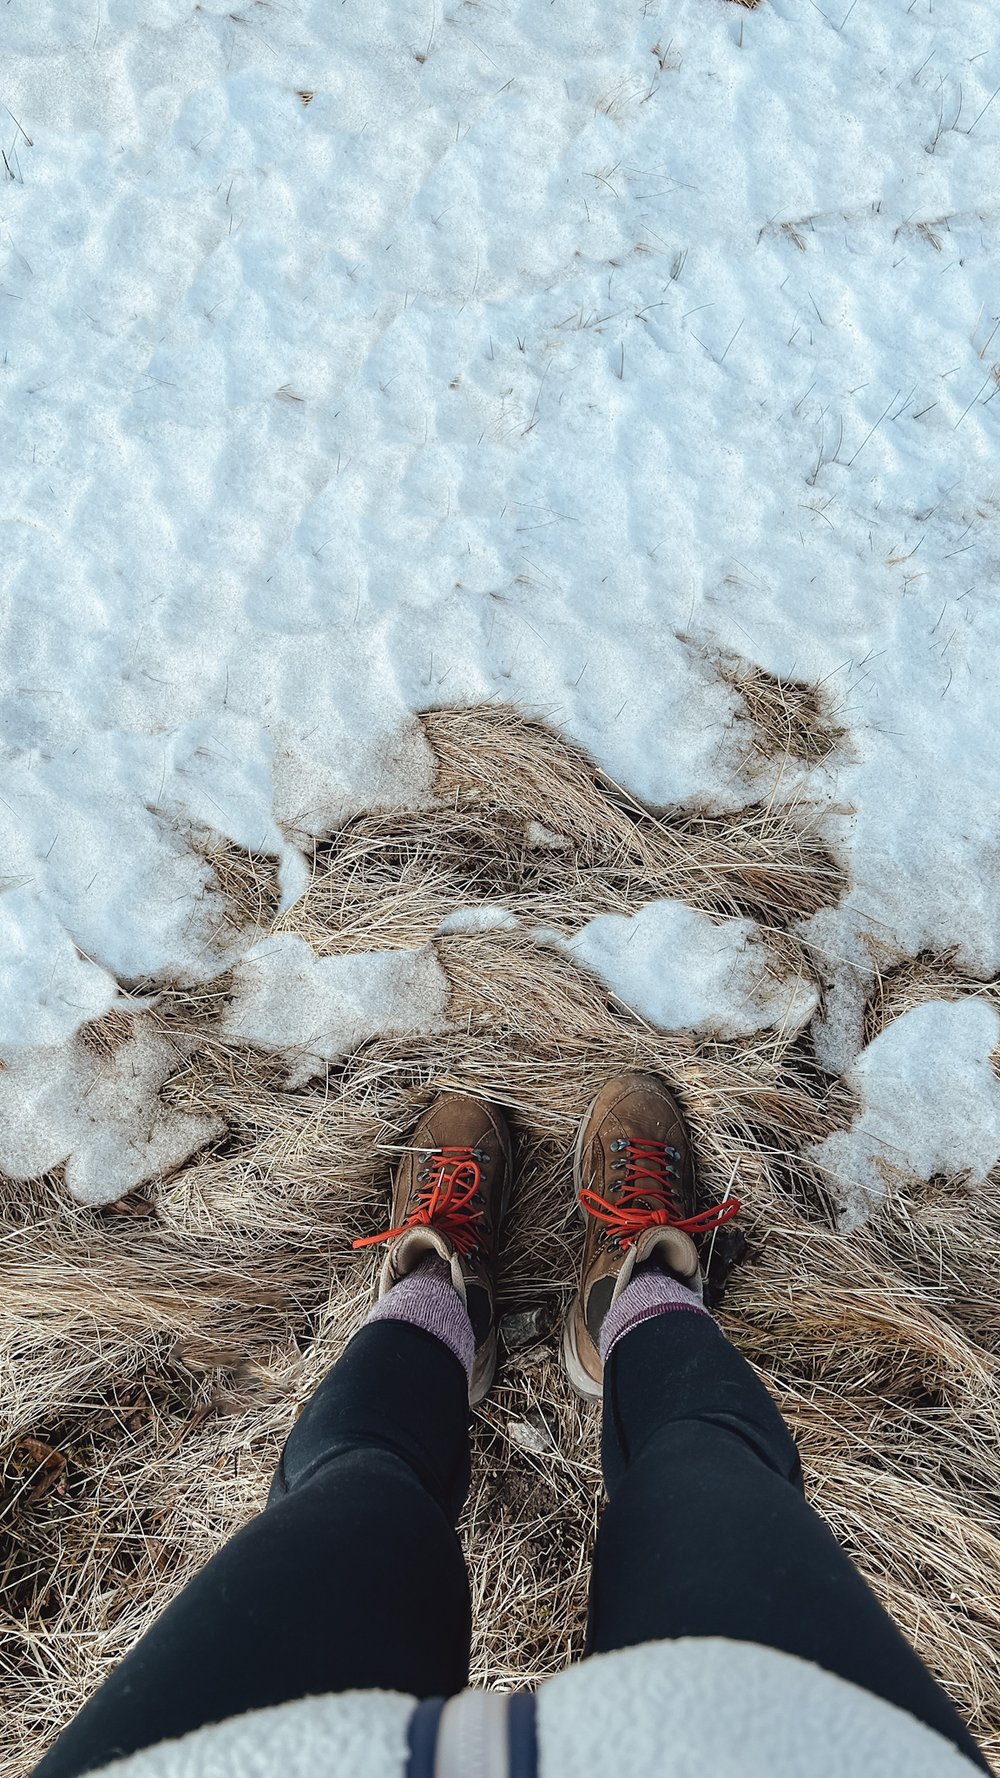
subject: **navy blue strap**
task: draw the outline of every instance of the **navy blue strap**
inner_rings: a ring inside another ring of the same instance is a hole
[[[537,1778],[536,1696],[534,1692],[516,1691],[507,1697],[508,1778]],[[446,1699],[434,1698],[423,1701],[416,1706],[410,1719],[408,1731],[408,1758],[404,1778],[434,1778],[439,1727]]]
[[[509,1778],[537,1778],[537,1760],[536,1693],[527,1691],[517,1691],[509,1695],[508,1709]]]
[[[406,1778],[434,1778],[434,1770],[439,1723],[445,1700],[441,1698],[431,1698],[419,1703],[411,1716],[408,1731],[408,1759],[406,1769]]]

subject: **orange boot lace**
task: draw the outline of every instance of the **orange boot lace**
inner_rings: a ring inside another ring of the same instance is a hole
[[[623,1153],[623,1159],[614,1165],[625,1173],[616,1201],[611,1200],[588,1188],[580,1190],[579,1199],[585,1211],[606,1226],[609,1238],[625,1248],[647,1229],[654,1226],[668,1226],[695,1236],[720,1227],[739,1212],[742,1203],[734,1197],[685,1219],[680,1215],[674,1194],[679,1182],[677,1168],[680,1158],[678,1151],[657,1140],[621,1138],[611,1143],[611,1148]]]
[[[392,1240],[417,1227],[434,1227],[448,1238],[462,1257],[467,1258],[482,1244],[480,1227],[481,1213],[477,1200],[481,1179],[479,1151],[468,1146],[441,1146],[431,1151],[428,1165],[419,1177],[422,1183],[417,1205],[402,1224],[375,1235],[354,1240],[353,1249],[361,1249]]]

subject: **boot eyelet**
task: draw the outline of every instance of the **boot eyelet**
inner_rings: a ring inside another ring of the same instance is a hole
[[[429,1170],[426,1169],[417,1175],[418,1183],[425,1183],[429,1178]]]
[[[609,1145],[611,1152],[619,1152],[627,1147],[627,1139],[613,1139]]]

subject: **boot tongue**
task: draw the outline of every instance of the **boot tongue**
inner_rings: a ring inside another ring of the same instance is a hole
[[[663,1225],[656,1225],[643,1231],[631,1244],[617,1278],[611,1301],[616,1302],[627,1287],[637,1266],[654,1259],[689,1288],[700,1292],[701,1285],[698,1255],[694,1242],[686,1232]]]
[[[451,1241],[433,1226],[414,1227],[398,1239],[392,1257],[392,1270],[397,1280],[407,1276],[425,1257],[432,1256],[442,1259],[449,1269],[452,1283],[464,1302],[466,1298],[465,1283],[462,1273],[461,1263]]]
[[[637,1265],[656,1256],[664,1266],[685,1282],[697,1272],[699,1265],[697,1249],[691,1236],[686,1231],[663,1225],[655,1225],[641,1232],[635,1243]]]

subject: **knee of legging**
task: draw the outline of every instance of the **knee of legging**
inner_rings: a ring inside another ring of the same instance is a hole
[[[430,1548],[451,1566],[453,1557],[464,1575],[464,1564],[455,1524],[464,1496],[458,1489],[453,1500],[443,1500],[428,1488],[407,1461],[389,1449],[352,1447],[341,1451],[329,1451],[295,1477],[293,1484],[269,1498],[267,1513],[292,1512],[329,1526],[357,1525],[359,1539],[392,1544],[404,1561],[410,1549]]]
[[[354,1432],[330,1441],[312,1452],[286,1444],[272,1487],[269,1505],[314,1483],[316,1479],[329,1473],[340,1478],[341,1486],[347,1476],[358,1475],[363,1488],[370,1488],[381,1494],[422,1492],[455,1524],[468,1492],[470,1474],[468,1449],[464,1446],[452,1456],[450,1469],[429,1460],[423,1465],[412,1451],[396,1449],[391,1441],[369,1436],[362,1440]]]
[[[617,1491],[626,1476],[641,1467],[644,1474],[659,1474],[670,1478],[703,1477],[728,1483],[740,1475],[759,1470],[768,1471],[801,1493],[803,1486],[801,1464],[795,1442],[778,1414],[773,1423],[761,1422],[723,1412],[667,1420],[646,1429],[630,1448],[617,1439],[605,1442],[605,1471],[609,1494]]]

